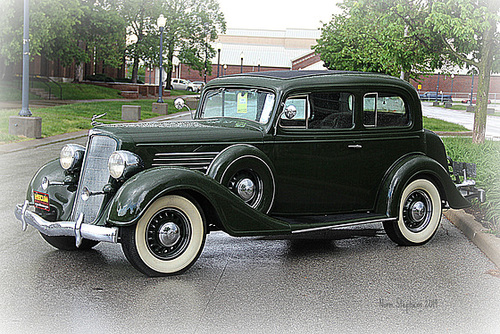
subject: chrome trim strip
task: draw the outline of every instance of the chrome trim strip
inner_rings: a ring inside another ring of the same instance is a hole
[[[211,162],[212,158],[208,158],[192,159],[184,159],[180,158],[176,159],[160,158],[162,159],[155,158],[154,161],[157,162],[165,161],[167,163],[173,161],[175,161],[173,163],[185,162],[182,164],[206,164],[207,162]],[[199,162],[197,162],[201,160],[203,161]]]
[[[83,214],[80,214],[76,222],[70,221],[65,221],[49,222],[30,210],[26,210],[30,203],[26,200],[23,205],[19,204],[16,206],[15,213],[16,218],[22,222],[23,230],[25,230],[27,225],[30,225],[42,233],[49,236],[70,236],[75,237],[76,246],[79,247],[83,239],[115,243],[118,243],[118,227],[106,227],[83,223]]]
[[[218,152],[181,152],[177,153],[156,153],[155,156],[183,156],[202,155],[213,155],[215,156],[220,153]]]
[[[335,225],[331,225],[313,228],[310,228],[298,230],[294,230],[293,229],[292,234],[297,233],[301,233],[317,231],[332,229],[352,226],[365,224],[382,222],[391,221],[397,220],[397,218],[381,218],[383,219],[379,219],[364,221],[347,223]]]
[[[182,167],[187,168],[193,170],[205,170],[209,167],[205,166],[187,166],[176,164],[169,165],[165,164],[153,164],[150,166],[155,167]]]

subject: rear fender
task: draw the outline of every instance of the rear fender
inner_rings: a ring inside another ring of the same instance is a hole
[[[465,199],[460,193],[451,179],[447,170],[439,163],[435,160],[424,155],[412,155],[404,157],[394,164],[386,176],[379,192],[375,212],[385,214],[389,217],[397,217],[399,213],[399,206],[400,198],[406,186],[412,181],[418,178],[423,178],[428,179],[433,182],[440,192],[442,199],[447,201],[451,207],[456,209],[463,208],[470,206],[470,202]]]

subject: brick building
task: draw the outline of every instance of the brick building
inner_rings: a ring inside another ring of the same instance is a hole
[[[324,69],[322,60],[311,51],[311,47],[317,43],[316,41],[320,36],[320,30],[296,29],[274,30],[238,29],[227,29],[226,33],[219,36],[213,45],[215,49],[220,45],[220,63],[217,54],[212,60],[212,74],[206,77],[207,82],[217,77],[217,72],[220,76],[240,73],[276,70],[305,69]],[[204,75],[184,64],[175,66],[172,77],[187,79],[193,81],[204,81]],[[147,70],[144,82],[158,84],[158,71],[157,69],[151,74]]]
[[[435,92],[437,91],[452,95],[454,99],[464,99],[470,97],[471,87],[472,85],[474,99],[477,92],[478,82],[478,77],[474,75],[474,82],[472,82],[472,76],[464,74],[454,74],[452,78],[451,75],[437,74],[433,74],[428,76],[422,76],[420,82],[413,80],[411,80],[412,85],[418,90],[423,93],[429,91]],[[492,100],[500,100],[500,75],[492,75],[490,79],[490,93],[489,98]]]
[[[30,62],[29,71],[31,75],[46,77],[50,77],[54,79],[58,79],[61,81],[73,81],[75,78],[75,71],[76,67],[75,62],[68,66],[64,66],[60,60],[52,61],[48,60],[44,57],[36,54]],[[95,74],[104,74],[113,78],[121,78],[125,77],[125,63],[119,68],[105,67],[102,62],[94,62],[93,59],[83,65],[83,77],[89,76]],[[11,67],[8,76],[22,75],[22,61],[19,61],[18,63]]]

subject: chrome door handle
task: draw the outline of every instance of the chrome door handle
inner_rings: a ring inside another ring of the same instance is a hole
[[[352,144],[347,146],[349,147],[347,148],[354,149],[361,149],[362,147],[362,145],[358,144]]]

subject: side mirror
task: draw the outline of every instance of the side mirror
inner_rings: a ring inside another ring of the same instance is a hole
[[[178,99],[175,99],[174,104],[175,108],[179,110],[183,109],[185,107],[187,108],[191,115],[191,119],[194,119],[194,112],[197,110],[191,110],[187,104],[185,103],[184,99],[180,98],[176,98]]]
[[[176,100],[175,98],[174,104],[175,108],[179,110],[185,107],[186,106],[185,101],[181,98],[177,98]]]
[[[292,119],[296,116],[297,112],[297,110],[295,106],[294,105],[290,105],[284,109],[284,114],[286,118],[291,120]]]

